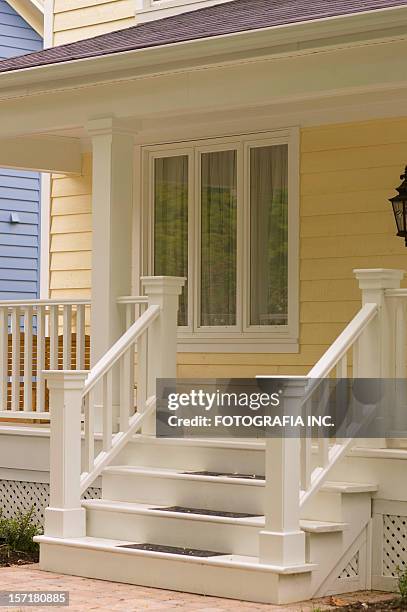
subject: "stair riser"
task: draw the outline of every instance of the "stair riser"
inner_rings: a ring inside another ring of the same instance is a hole
[[[186,547],[234,554],[258,556],[258,536],[259,528],[251,526],[245,526],[226,523],[216,523],[208,521],[183,518],[166,517],[161,515],[156,516],[87,509],[87,535],[102,538],[126,540],[136,543],[151,543],[171,546]]]
[[[205,470],[223,472],[237,472],[249,474],[264,474],[264,450],[244,450],[228,448],[193,446],[162,445],[155,443],[144,442],[129,444],[118,457],[115,463],[117,465],[128,465],[172,468],[177,470],[194,471],[200,471]]]
[[[338,522],[345,522],[342,503],[343,499],[341,493],[325,492],[320,491],[309,500],[301,510],[301,518],[305,519]]]
[[[196,479],[181,479],[151,476],[139,474],[117,474],[106,472],[103,476],[102,490],[103,498],[108,500],[145,503],[150,505],[179,506],[217,510],[231,512],[242,512],[263,515],[263,497],[264,487],[250,484],[246,485],[233,482],[227,484],[213,480],[209,482]]]
[[[48,544],[42,543],[41,548],[40,569],[66,574],[184,592],[202,594],[263,603],[289,603],[309,598],[310,588],[310,573],[287,575],[279,575],[269,571],[206,565],[205,563],[191,563],[189,558],[181,559],[154,558],[141,554],[126,554],[118,550],[110,551],[79,548],[64,544]]]

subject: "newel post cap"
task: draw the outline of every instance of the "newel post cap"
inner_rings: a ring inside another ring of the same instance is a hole
[[[396,289],[400,287],[400,283],[406,273],[402,270],[376,268],[378,269],[356,269],[353,271],[357,280],[359,281],[359,288],[363,290],[366,289]]]
[[[48,389],[58,389],[81,390],[83,389],[86,379],[89,374],[89,370],[43,370],[43,375],[47,382]]]
[[[186,280],[186,277],[157,276],[146,276],[141,278],[142,285],[145,291],[146,295],[180,295]]]

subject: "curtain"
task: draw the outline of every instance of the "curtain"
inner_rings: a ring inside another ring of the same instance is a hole
[[[250,152],[250,230],[251,237],[250,252],[250,274],[251,278],[250,289],[250,325],[286,325],[288,321],[288,145],[252,148]]]
[[[236,324],[236,292],[237,270],[237,154],[235,150],[203,153],[201,157],[201,272],[200,303],[200,326],[231,326]]]
[[[154,159],[154,275],[188,277],[188,156],[178,156],[176,157],[158,158]],[[178,324],[184,326],[188,324],[187,303],[187,284],[185,284],[180,299],[180,306],[178,316]]]

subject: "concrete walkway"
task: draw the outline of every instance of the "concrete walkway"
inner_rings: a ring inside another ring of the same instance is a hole
[[[337,604],[359,601],[367,602],[371,600],[383,599],[383,595],[361,593],[350,596],[338,596],[334,602],[329,598],[297,605],[281,606],[257,604],[162,590],[64,575],[40,571],[37,565],[0,568],[0,590],[22,591],[53,591],[64,590],[70,592],[70,607],[46,607],[0,608],[12,612],[19,610],[49,612],[53,610],[66,610],[67,612],[106,611],[137,612],[145,610],[167,612],[174,611],[203,612],[275,612],[280,611],[289,612],[309,612],[332,609],[332,602]],[[384,598],[393,598],[388,593]]]

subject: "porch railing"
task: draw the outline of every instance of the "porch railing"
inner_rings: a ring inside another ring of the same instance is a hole
[[[90,337],[86,332],[89,317],[90,301],[85,299],[74,300],[24,300],[0,302],[0,418],[34,419],[49,418],[48,409],[48,393],[43,373],[47,369],[81,370],[89,367]]]
[[[59,537],[85,535],[84,512],[81,508],[80,496],[95,480],[105,467],[109,465],[132,436],[142,428],[145,433],[154,433],[155,384],[157,378],[174,378],[176,374],[176,350],[178,301],[185,279],[168,277],[145,277],[142,281],[146,296],[119,298],[119,305],[125,305],[129,327],[90,371],[44,371],[50,392],[51,418],[50,461],[50,507],[46,510],[45,535]],[[102,446],[99,452],[95,452],[95,432],[101,433]],[[84,433],[84,451],[82,457],[81,438]],[[137,372],[135,373],[135,353],[137,353]]]

